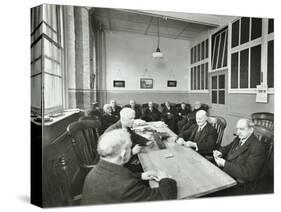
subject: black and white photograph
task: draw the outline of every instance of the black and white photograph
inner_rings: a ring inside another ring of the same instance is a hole
[[[30,13],[31,59],[30,63],[31,71],[30,87],[31,97],[31,203],[44,208],[55,207],[116,204],[155,201],[170,201],[228,197],[242,197],[274,194],[274,99],[274,87],[277,83],[274,77],[274,43],[275,21],[274,17],[239,15],[228,15],[155,10],[48,4],[42,4],[31,8]]]

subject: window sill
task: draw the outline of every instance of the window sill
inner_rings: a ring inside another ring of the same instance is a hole
[[[31,118],[31,122],[35,124],[35,125],[42,126],[42,125],[46,126],[50,126],[60,121],[65,119],[65,118],[69,117],[74,114],[78,113],[82,110],[78,109],[68,109],[70,110],[65,110],[61,115],[54,117],[49,116],[44,118],[47,120],[49,119],[49,121],[37,120],[35,120],[39,118],[33,117]]]

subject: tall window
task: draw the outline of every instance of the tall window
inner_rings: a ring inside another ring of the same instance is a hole
[[[199,91],[208,90],[208,38],[195,46],[191,48],[190,53],[191,68],[190,71],[190,82],[191,82],[190,86],[190,90],[195,91]]]
[[[227,43],[228,37],[228,27],[224,28],[213,35],[212,36],[212,52],[211,63],[212,71],[223,69],[227,66],[227,47],[228,41]]]
[[[31,90],[32,94],[32,104],[35,108],[39,106],[39,98],[45,114],[61,112],[63,109],[63,85],[62,52],[63,48],[62,43],[62,33],[61,28],[62,22],[62,12],[60,6],[52,5],[45,5],[45,4],[32,9],[31,14],[31,27],[32,31],[31,36],[32,42],[31,46],[32,50],[31,63],[31,81],[32,86]]]
[[[273,88],[273,61],[274,57],[273,52],[273,19],[267,19],[255,18],[243,17],[231,23],[231,57],[230,88],[233,90],[249,90],[254,89],[263,82],[267,84],[269,88]],[[267,60],[262,60],[262,54],[265,53],[264,57],[267,57]],[[267,67],[267,70],[262,71],[262,67]],[[265,77],[267,80],[263,81]],[[267,28],[265,27],[267,24]]]

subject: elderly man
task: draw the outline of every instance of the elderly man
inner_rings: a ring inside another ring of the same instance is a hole
[[[85,179],[82,196],[81,204],[94,204],[117,203],[144,201],[162,200],[175,199],[177,196],[177,190],[176,181],[170,178],[168,175],[163,172],[158,173],[150,172],[146,172],[139,174],[135,174],[122,166],[128,162],[131,156],[131,145],[130,134],[124,129],[119,129],[104,134],[100,139],[97,150],[100,156],[100,160],[96,167],[91,170]],[[159,180],[159,188],[151,189],[143,183],[143,180],[152,180],[155,179]]]
[[[149,140],[137,134],[133,131],[131,129],[133,126],[134,121],[135,117],[135,112],[133,109],[124,107],[120,112],[120,120],[114,124],[109,127],[105,132],[108,132],[115,129],[119,129],[124,128],[130,133],[132,142],[133,143],[132,148],[132,152],[133,156],[130,161],[126,164],[126,167],[135,172],[138,171],[142,171],[142,169],[140,165],[136,156],[142,149],[143,146],[149,146],[153,144],[153,141],[149,141]]]
[[[172,106],[171,105],[169,101],[166,101],[163,107],[162,113],[161,116],[162,121],[163,121],[167,124],[170,129],[176,133],[177,133],[177,128],[176,117],[177,113],[176,109]]]
[[[141,118],[142,114],[140,106],[136,104],[135,100],[130,100],[129,103],[129,105],[124,106],[127,107],[132,108],[135,112],[135,119],[137,119]]]
[[[237,189],[238,194],[250,191],[252,186],[253,181],[257,178],[260,172],[264,162],[265,158],[265,148],[262,142],[259,142],[253,133],[253,123],[248,119],[241,119],[236,123],[237,133],[237,137],[228,145],[219,149],[219,151],[215,150],[213,154],[215,161],[219,167],[222,167],[225,172],[236,179],[239,183],[243,184],[243,189]]]
[[[102,125],[100,133],[101,135],[107,128],[119,120],[114,116],[112,114],[112,108],[110,104],[105,104],[103,108],[104,112],[102,116],[101,117],[101,127]]]
[[[149,107],[145,108],[144,109],[142,119],[148,122],[153,121],[159,121],[160,119],[160,113],[158,109],[153,106],[153,102],[151,101],[149,101],[147,105]]]
[[[110,104],[112,108],[112,115],[114,115],[118,120],[120,117],[120,113],[121,107],[117,105],[117,104],[116,100],[112,99],[111,101],[110,99]]]
[[[217,133],[216,129],[207,122],[208,119],[207,112],[203,110],[199,110],[196,114],[196,124],[194,124],[185,130],[183,129],[179,135],[179,137],[176,142],[187,147],[193,148],[201,154],[203,154],[201,155],[213,153],[212,152],[215,147],[217,138]]]

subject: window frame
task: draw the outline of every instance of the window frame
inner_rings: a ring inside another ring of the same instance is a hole
[[[250,64],[251,60],[251,48],[261,44],[261,81],[267,85],[267,49],[267,45],[269,41],[274,40],[274,32],[268,33],[268,28],[269,18],[262,18],[262,30],[261,37],[251,40],[252,22],[252,17],[250,17],[249,32],[249,41],[241,45],[240,46],[241,34],[241,16],[231,22],[228,27],[229,27],[228,40],[228,93],[231,94],[238,93],[253,94],[257,94],[257,88],[250,88],[250,72],[251,68]],[[248,66],[248,88],[240,88],[240,52],[246,49],[249,49]],[[238,52],[238,88],[231,88],[231,58],[232,54]],[[232,37],[232,24],[238,20],[240,20],[239,27],[239,40],[238,45],[233,48],[231,47]],[[274,94],[274,87],[272,88],[268,88],[268,94]]]
[[[202,39],[190,48],[190,54],[192,53],[194,54],[189,57],[194,59],[190,61],[189,76],[189,92],[192,93],[209,93],[209,83],[205,84],[208,80],[209,76],[209,44],[209,36],[206,38]],[[198,74],[198,67],[199,65],[200,69],[199,89],[195,88],[196,89],[191,89],[197,84],[198,78],[197,80]],[[204,89],[201,89],[202,85],[201,71],[202,64],[204,68],[204,82],[203,80],[204,85]],[[202,43],[204,46],[204,58],[202,58]],[[200,52],[199,59],[198,56],[198,51],[196,50],[199,45]],[[195,71],[196,69],[196,73],[195,75]],[[206,88],[207,86],[208,84],[208,88]],[[206,71],[207,68],[207,73]]]

